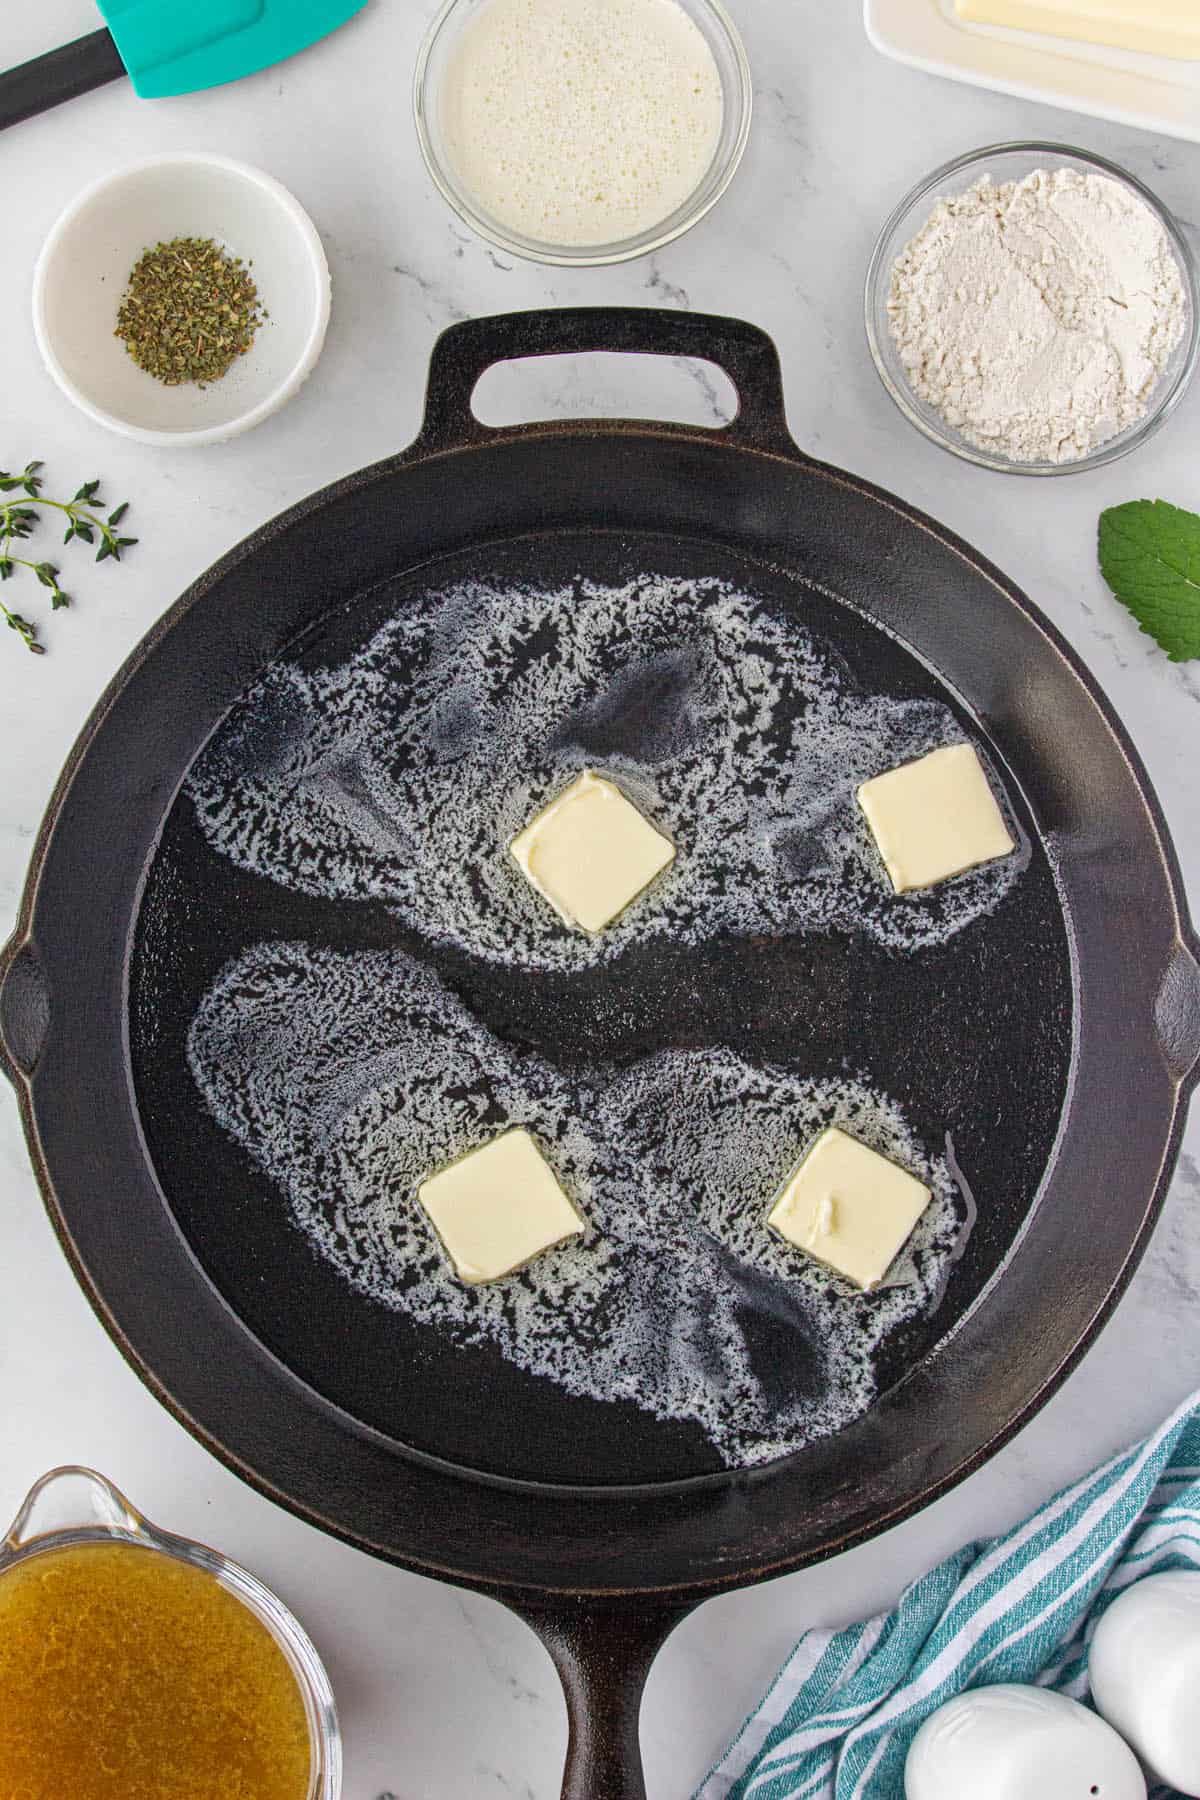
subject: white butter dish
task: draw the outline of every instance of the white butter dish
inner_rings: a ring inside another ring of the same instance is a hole
[[[922,71],[1147,130],[1200,143],[1200,62],[1145,54],[1056,37],[965,22],[956,16],[953,0],[863,0],[867,38],[882,55]]]

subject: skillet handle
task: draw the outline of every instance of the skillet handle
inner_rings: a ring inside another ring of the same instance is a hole
[[[694,1609],[691,1605],[673,1606],[649,1601],[614,1605],[582,1599],[532,1603],[524,1599],[508,1598],[505,1602],[536,1631],[554,1662],[564,1689],[568,1714],[569,1737],[561,1800],[647,1800],[639,1740],[639,1718],[643,1689],[654,1659],[673,1629]]]
[[[703,435],[795,457],[801,455],[787,428],[779,357],[772,339],[758,327],[736,319],[698,313],[627,307],[587,307],[511,313],[468,320],[451,326],[437,339],[431,357],[423,424],[412,449],[421,453],[466,447],[503,435],[479,422],[471,408],[471,397],[481,376],[496,362],[559,354],[603,352],[652,354],[706,359],[727,373],[738,395],[739,411],[726,427],[703,430]],[[700,427],[655,427],[698,434]]]

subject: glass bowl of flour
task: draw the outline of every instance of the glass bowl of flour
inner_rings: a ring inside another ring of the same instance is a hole
[[[512,254],[543,263],[580,266],[609,264],[651,252],[688,230],[718,201],[736,171],[748,137],[752,106],[751,74],[739,35],[719,0],[448,0],[429,29],[416,64],[414,103],[419,142],[430,174],[446,201],[474,232]]]
[[[866,293],[866,333],[880,378],[903,414],[927,436],[969,462],[1006,473],[1057,475],[1092,469],[1127,454],[1164,423],[1181,399],[1195,368],[1200,337],[1195,264],[1187,241],[1171,214],[1140,181],[1105,159],[1053,142],[1000,144],[962,156],[936,170],[901,201],[882,230],[869,265]]]

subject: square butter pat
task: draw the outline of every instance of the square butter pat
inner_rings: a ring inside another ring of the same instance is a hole
[[[418,1197],[462,1281],[474,1285],[487,1283],[519,1269],[546,1250],[585,1231],[583,1219],[560,1186],[530,1134],[519,1128],[510,1130],[430,1177],[418,1189]]]
[[[928,887],[977,865],[1011,853],[1015,846],[974,747],[966,743],[942,748],[863,783],[856,793],[896,893]]]
[[[510,846],[511,853],[532,885],[568,924],[596,934],[615,919],[675,857],[674,845],[656,830],[613,783],[586,770],[519,833]]]
[[[834,1126],[821,1133],[786,1182],[767,1219],[768,1225],[787,1241],[867,1291],[881,1282],[932,1197],[929,1188],[896,1164]]]
[[[1052,35],[1171,58],[1200,59],[1200,11],[1195,0],[955,0],[957,15],[964,21]]]

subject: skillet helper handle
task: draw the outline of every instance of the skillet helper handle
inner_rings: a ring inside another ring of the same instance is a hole
[[[539,356],[601,352],[700,358],[715,364],[729,376],[738,395],[739,411],[726,427],[703,430],[702,435],[796,457],[800,454],[787,428],[779,357],[773,341],[762,329],[740,320],[706,314],[631,307],[582,307],[497,315],[464,321],[443,331],[432,351],[423,424],[413,449],[425,453],[479,444],[504,434],[479,422],[471,408],[471,397],[481,376],[496,363]]]
[[[0,129],[14,125],[126,75],[126,68],[109,31],[103,28],[91,34],[0,74]]]
[[[638,1735],[642,1692],[653,1661],[673,1629],[693,1608],[689,1606],[666,1606],[652,1602],[605,1607],[603,1603],[565,1600],[539,1605],[510,1601],[513,1608],[536,1631],[557,1667],[566,1697],[569,1737],[561,1800],[647,1800]]]

